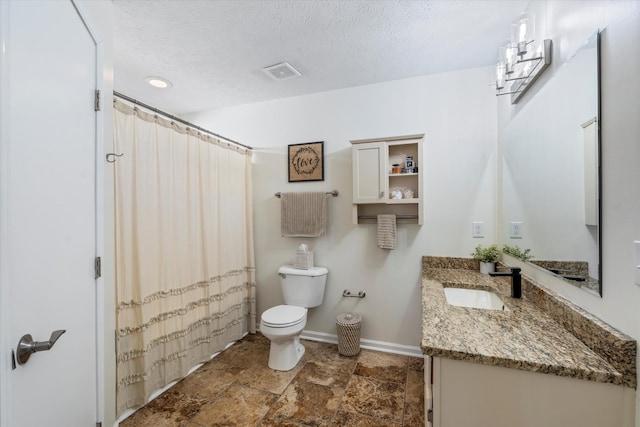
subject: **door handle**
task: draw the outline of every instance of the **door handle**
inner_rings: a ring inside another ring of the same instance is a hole
[[[19,365],[25,364],[33,353],[41,351],[47,351],[51,349],[55,343],[66,330],[57,330],[52,332],[50,339],[47,341],[35,342],[30,334],[23,335],[18,344],[17,351],[17,361]]]

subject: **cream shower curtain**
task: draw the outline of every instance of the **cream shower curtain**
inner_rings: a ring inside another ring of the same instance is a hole
[[[125,409],[146,403],[153,391],[186,374],[188,370],[249,332],[255,333],[256,310],[251,216],[250,151],[223,142],[115,100],[114,105],[114,142],[116,153],[124,153],[115,163],[116,279],[117,305],[117,410],[120,415]]]

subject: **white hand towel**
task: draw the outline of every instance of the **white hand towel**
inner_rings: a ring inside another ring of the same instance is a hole
[[[382,249],[389,249],[391,250],[396,249],[397,239],[396,216],[391,214],[382,214],[377,216],[377,237],[378,247]]]

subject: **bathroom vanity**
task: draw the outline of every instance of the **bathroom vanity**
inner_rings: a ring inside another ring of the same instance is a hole
[[[509,279],[480,275],[476,260],[462,258],[424,257],[422,289],[422,350],[425,355],[425,412],[428,426],[443,427],[472,426],[510,427],[541,426],[633,426],[636,382],[636,342],[583,310],[523,276],[523,299],[511,299]],[[492,293],[502,304],[493,302],[490,308],[459,306],[467,303],[446,299],[444,288],[475,289]]]

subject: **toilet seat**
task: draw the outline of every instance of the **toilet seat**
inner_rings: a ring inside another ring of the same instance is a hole
[[[267,327],[276,328],[284,328],[296,325],[304,321],[307,312],[307,308],[290,305],[279,305],[266,310],[261,317],[261,323]]]

